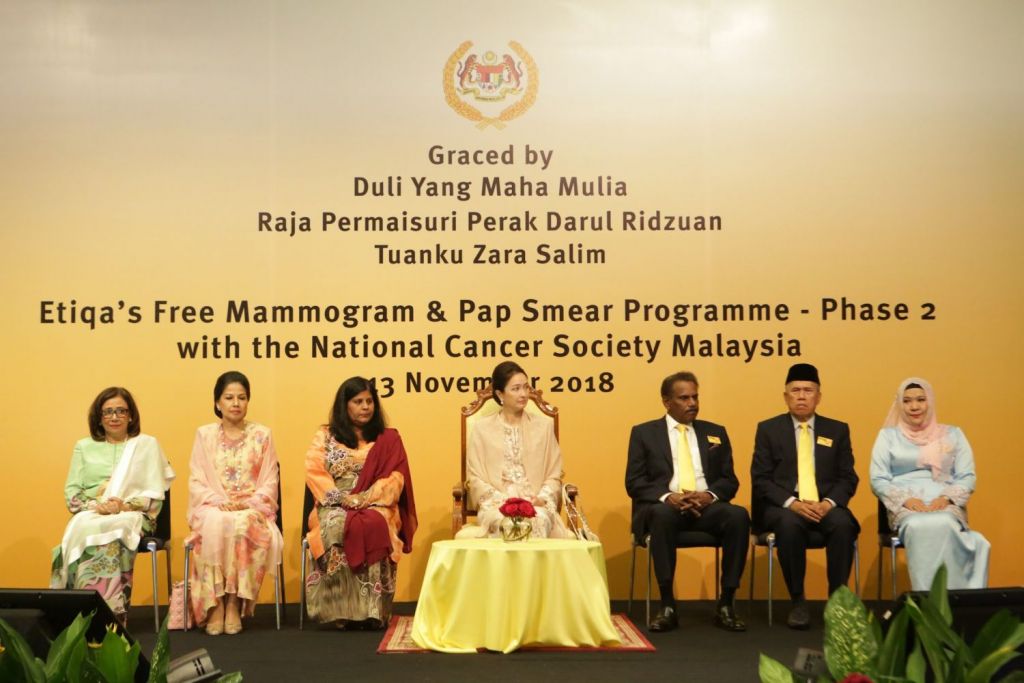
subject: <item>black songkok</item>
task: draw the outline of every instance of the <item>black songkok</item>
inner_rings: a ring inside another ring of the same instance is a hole
[[[799,363],[791,366],[788,371],[785,383],[787,384],[794,381],[810,381],[820,385],[819,375],[815,366],[805,363]]]

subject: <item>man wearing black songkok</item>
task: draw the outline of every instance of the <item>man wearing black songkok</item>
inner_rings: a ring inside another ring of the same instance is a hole
[[[751,468],[753,525],[756,531],[774,531],[782,571],[793,603],[787,622],[791,628],[806,629],[811,624],[804,595],[807,544],[810,532],[817,532],[825,536],[829,594],[847,583],[853,559],[853,545],[859,531],[859,524],[847,507],[858,485],[848,424],[815,414],[821,395],[818,371],[812,364],[800,363],[789,368],[783,394],[789,412],[758,423]]]

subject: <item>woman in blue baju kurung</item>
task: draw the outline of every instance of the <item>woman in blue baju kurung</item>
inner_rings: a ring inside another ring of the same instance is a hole
[[[949,588],[984,588],[987,583],[990,544],[981,534],[968,528],[966,507],[976,483],[973,454],[967,439],[958,427],[937,423],[934,392],[928,382],[919,378],[907,378],[900,386],[886,421],[875,442],[870,469],[871,488],[886,507],[891,528],[897,531],[906,551],[912,589],[928,590],[939,566],[946,564]]]

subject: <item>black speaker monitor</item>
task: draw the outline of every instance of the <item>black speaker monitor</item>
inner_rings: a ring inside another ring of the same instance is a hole
[[[111,609],[95,590],[0,589],[0,616],[23,635],[36,656],[45,661],[50,642],[73,621],[78,614],[95,613],[86,634],[87,641],[100,642],[104,638],[107,627],[117,622]],[[140,656],[136,680],[147,681],[150,666],[144,652]],[[136,642],[128,631],[118,626],[119,630],[130,643]]]

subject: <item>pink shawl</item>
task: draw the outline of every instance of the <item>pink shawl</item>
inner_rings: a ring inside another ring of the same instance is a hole
[[[900,384],[883,427],[898,427],[901,433],[912,443],[919,447],[918,466],[931,468],[934,481],[946,481],[952,471],[953,457],[952,449],[947,440],[948,426],[937,422],[936,412],[935,395],[929,382],[919,377],[909,377]],[[927,411],[924,420],[920,426],[911,425],[906,419],[902,408],[904,395],[909,384],[917,384],[924,390],[927,401]]]
[[[222,560],[225,552],[224,535],[220,533],[203,533],[208,512],[219,511],[218,506],[230,500],[215,466],[215,456],[221,435],[221,423],[214,423],[200,427],[197,431],[190,462],[188,521],[192,532],[186,542],[190,542],[201,536],[204,556],[210,561],[216,563]],[[283,541],[276,524],[277,504],[279,484],[279,465],[269,428],[252,422],[246,424],[244,438],[247,442],[254,438],[262,444],[256,490],[245,502],[251,508],[262,514],[267,520],[271,533],[272,545],[267,554],[268,572],[280,562]]]

